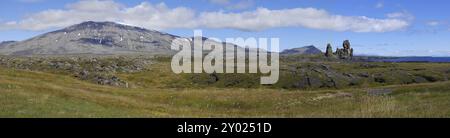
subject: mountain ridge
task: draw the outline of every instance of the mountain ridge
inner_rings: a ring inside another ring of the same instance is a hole
[[[297,47],[299,48],[286,49],[281,52],[280,53],[280,54],[285,55],[311,55],[318,54],[322,54],[324,53],[313,45],[308,45],[310,46]]]

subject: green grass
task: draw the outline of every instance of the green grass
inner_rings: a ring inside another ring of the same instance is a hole
[[[366,94],[365,88],[329,89],[309,91],[305,90],[291,90],[261,87],[256,88],[194,87],[190,88],[170,87],[170,85],[185,85],[190,83],[182,78],[187,76],[164,73],[154,73],[144,72],[120,75],[128,81],[133,82],[142,82],[130,88],[122,88],[98,85],[76,79],[70,76],[39,72],[8,69],[0,67],[0,117],[450,117],[450,81],[429,83],[402,85],[376,86],[394,90],[392,94],[381,96],[370,96]],[[164,65],[154,67],[154,71],[159,68],[161,72],[167,72]],[[186,81],[178,84],[174,80]],[[343,94],[352,96],[341,96]]]

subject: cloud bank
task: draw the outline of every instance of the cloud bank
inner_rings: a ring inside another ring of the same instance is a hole
[[[109,0],[85,0],[69,4],[62,9],[51,9],[32,14],[17,21],[0,22],[0,30],[6,30],[15,29],[36,31],[64,27],[85,21],[111,21],[138,26],[151,29],[160,30],[178,28],[225,28],[242,30],[247,31],[258,31],[272,28],[283,27],[300,27],[314,29],[337,31],[364,32],[385,32],[402,30],[410,25],[410,20],[406,19],[400,13],[388,14],[388,17],[383,19],[363,16],[348,16],[333,14],[323,9],[309,8],[298,8],[273,10],[261,7],[251,11],[235,12],[216,11],[210,12],[197,12],[193,9],[186,7],[180,7],[170,8],[163,3],[155,4],[147,2],[143,2],[137,5],[128,7],[120,3]]]

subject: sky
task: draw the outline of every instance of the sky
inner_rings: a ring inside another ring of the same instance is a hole
[[[202,29],[204,37],[213,37],[221,39],[241,37],[246,38],[252,37],[259,38],[279,38],[281,50],[309,45],[313,45],[324,51],[328,42],[335,48],[342,47],[343,40],[349,39],[356,55],[403,56],[450,56],[450,1],[446,0],[276,0],[169,0],[165,1],[159,0],[67,0],[1,0],[0,5],[0,41],[15,40],[24,40],[43,33],[62,28],[85,21],[111,21],[169,33],[176,35],[188,37],[193,36],[193,29]]]

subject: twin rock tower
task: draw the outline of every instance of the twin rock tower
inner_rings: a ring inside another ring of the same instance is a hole
[[[325,56],[328,57],[343,59],[352,59],[353,57],[353,48],[351,48],[349,40],[345,40],[343,43],[343,48],[341,49],[337,48],[335,52],[332,51],[332,47],[331,44],[328,43],[327,46]]]

